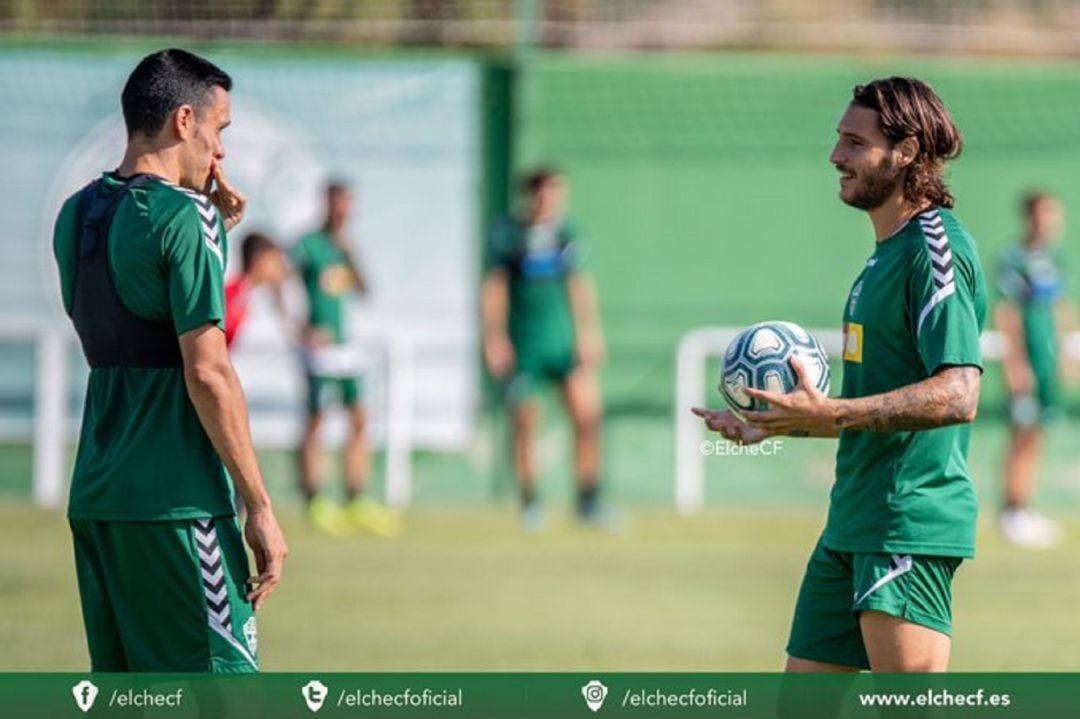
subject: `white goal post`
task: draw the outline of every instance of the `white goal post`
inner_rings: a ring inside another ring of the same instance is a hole
[[[34,356],[32,420],[27,428],[22,421],[0,425],[0,433],[10,439],[32,441],[32,494],[34,504],[45,509],[64,505],[70,472],[69,447],[79,425],[79,419],[69,416],[69,382],[78,345],[71,326],[45,323],[35,324],[1,322],[0,327],[0,345],[32,347]],[[411,342],[405,336],[390,335],[371,338],[348,346],[345,351],[366,358],[375,358],[361,373],[380,382],[381,444],[385,452],[385,500],[389,506],[404,507],[410,503],[412,495],[412,455],[415,425],[413,415],[415,384],[414,354]],[[281,355],[281,347],[245,347],[246,359],[258,362],[260,356]],[[245,389],[250,401],[253,392]]]
[[[674,495],[676,510],[682,514],[693,514],[701,511],[705,503],[705,458],[699,449],[705,432],[702,420],[689,412],[692,406],[704,406],[708,400],[706,381],[706,364],[710,358],[721,356],[729,343],[743,327],[706,327],[690,331],[680,339],[676,354],[676,373],[674,405],[675,421],[675,472]],[[841,357],[843,340],[841,331],[833,328],[810,328],[810,332],[816,336],[832,360]],[[999,360],[1003,353],[1004,341],[999,332],[987,331],[981,336],[981,347],[984,360],[990,361]],[[1072,356],[1080,358],[1080,333],[1072,333],[1064,343],[1064,350]]]

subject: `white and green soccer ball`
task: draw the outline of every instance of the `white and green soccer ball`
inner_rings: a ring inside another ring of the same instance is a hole
[[[789,360],[796,356],[802,363],[812,384],[823,393],[828,393],[830,381],[830,370],[826,353],[818,340],[798,324],[781,321],[768,321],[751,325],[740,332],[730,343],[726,349],[718,388],[733,412],[741,416],[742,412],[768,410],[767,404],[748,395],[744,391],[747,387],[786,394],[796,387],[797,378]]]

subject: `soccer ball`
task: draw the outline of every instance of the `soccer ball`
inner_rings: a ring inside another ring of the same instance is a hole
[[[789,362],[792,357],[797,357],[802,363],[812,383],[823,393],[829,393],[830,371],[826,353],[817,339],[803,328],[793,323],[780,321],[768,321],[755,324],[741,331],[731,342],[726,349],[718,388],[733,412],[740,416],[743,411],[759,411],[768,409],[767,403],[749,396],[743,391],[747,387],[781,393],[789,393],[797,385],[797,377]]]

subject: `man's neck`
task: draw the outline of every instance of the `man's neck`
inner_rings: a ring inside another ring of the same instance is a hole
[[[122,162],[117,169],[117,173],[122,177],[130,177],[137,174],[151,174],[156,175],[174,184],[180,184],[180,167],[175,154],[166,150],[150,150],[129,144]]]
[[[878,208],[868,212],[875,231],[876,242],[880,243],[896,234],[912,217],[926,209],[928,203],[924,201],[917,203],[913,203],[905,199],[902,192],[896,192]]]

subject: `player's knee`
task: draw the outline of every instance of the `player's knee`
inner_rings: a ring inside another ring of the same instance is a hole
[[[323,416],[321,412],[310,412],[307,417],[305,428],[305,433],[308,438],[315,436],[320,429],[323,421]]]
[[[598,410],[594,411],[589,411],[580,413],[573,418],[573,422],[575,431],[579,437],[592,438],[599,434],[602,421],[602,415]]]
[[[521,433],[531,433],[535,428],[539,420],[539,412],[537,407],[530,403],[528,404],[523,403],[515,408],[513,415],[513,423],[515,430]]]
[[[353,437],[362,436],[366,427],[366,415],[361,411],[357,410],[350,413],[350,429]]]

